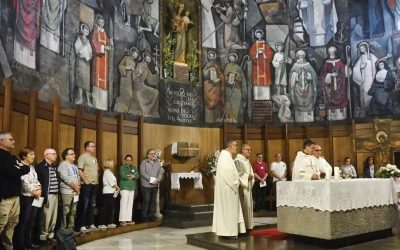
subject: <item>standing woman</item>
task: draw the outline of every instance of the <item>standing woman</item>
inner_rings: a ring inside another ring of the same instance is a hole
[[[34,150],[28,147],[24,147],[19,153],[19,157],[21,161],[18,164],[29,166],[30,170],[28,174],[21,176],[22,184],[22,192],[20,198],[20,211],[19,222],[16,228],[16,232],[14,236],[15,241],[16,249],[29,249],[37,247],[32,245],[31,236],[38,209],[38,207],[32,206],[34,199],[39,199],[41,195],[41,185],[38,179],[37,174],[33,165],[35,157]]]
[[[121,165],[120,170],[120,180],[121,192],[119,221],[121,226],[124,226],[128,224],[136,224],[132,219],[132,214],[134,198],[135,191],[137,187],[137,181],[140,176],[137,167],[132,165],[132,161],[133,159],[132,155],[126,155],[124,159],[125,163]]]
[[[113,160],[109,159],[104,162],[103,185],[103,195],[104,205],[103,207],[99,229],[116,228],[116,226],[114,223],[114,208],[115,198],[120,190],[117,184],[117,180],[112,170],[114,169],[114,164]]]
[[[363,176],[365,178],[374,178],[375,170],[374,162],[374,158],[373,156],[369,156],[366,160],[364,165]]]

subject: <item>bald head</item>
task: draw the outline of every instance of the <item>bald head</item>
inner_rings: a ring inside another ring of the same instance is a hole
[[[51,148],[46,148],[48,149],[45,149],[44,153],[44,157],[47,163],[52,164],[57,160],[57,154],[55,150]]]

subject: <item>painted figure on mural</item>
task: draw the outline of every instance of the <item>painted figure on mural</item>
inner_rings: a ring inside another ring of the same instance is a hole
[[[297,7],[299,15],[303,22],[304,27],[309,36],[311,46],[314,47],[326,45],[330,41],[337,30],[337,26],[336,26],[338,19],[334,0],[298,0]]]
[[[108,70],[109,60],[109,52],[112,47],[112,43],[104,29],[105,22],[102,15],[98,14],[95,20],[95,27],[92,36],[91,42],[94,54],[93,58],[92,69],[92,79],[91,77],[92,85],[93,105],[96,109],[107,110],[108,108],[108,100],[109,74]]]
[[[283,94],[281,95],[276,95],[272,96],[272,98],[279,107],[278,116],[278,118],[282,123],[293,122],[293,119],[292,112],[290,109],[290,107],[291,103],[289,98],[288,95]]]
[[[395,25],[395,29],[398,31],[400,31],[400,0],[387,0],[388,5],[394,17]]]
[[[224,92],[225,82],[224,73],[221,67],[217,61],[216,62],[217,57],[215,51],[208,51],[208,60],[203,68],[204,90],[205,117],[205,123],[213,123],[217,122],[221,117],[223,107],[224,99]]]
[[[141,19],[141,23],[139,25],[138,31],[144,31],[153,32],[153,35],[157,36],[158,38],[159,34],[159,21],[158,4],[159,4],[158,0],[144,0],[143,5],[143,14]]]
[[[62,40],[65,34],[63,34],[65,29],[64,24],[64,19],[65,13],[67,6],[67,0],[43,0],[42,16],[41,21],[41,25],[40,44],[48,49],[57,53],[63,53],[63,47],[64,45]]]
[[[120,74],[120,93],[117,99],[115,104],[114,111],[121,112],[127,112],[132,101],[132,74],[134,70],[136,65],[136,61],[139,57],[139,53],[138,48],[132,47],[126,54],[119,63],[118,67]]]
[[[234,0],[224,0],[223,5],[217,4],[215,8],[216,12],[218,13],[220,18],[224,24],[224,45],[225,49],[239,49],[243,48],[243,44],[240,38],[240,34],[239,30],[241,21],[240,18],[240,13],[234,7]]]
[[[325,104],[328,114],[328,120],[342,120],[346,119],[347,115],[347,110],[346,108],[348,104],[347,94],[346,75],[346,64],[339,58],[337,58],[337,48],[334,46],[330,46],[327,51],[328,53],[328,57],[325,61],[322,67],[320,74],[321,78],[321,82],[319,90],[319,97],[322,101],[321,103]]]
[[[216,49],[216,29],[215,24],[212,13],[212,9],[214,0],[201,0],[202,10],[202,47],[212,48]]]
[[[159,78],[158,77],[158,67],[155,68],[155,74],[152,74],[148,64],[152,61],[150,53],[146,52],[142,56],[142,61],[138,63],[134,70],[132,74],[133,90],[133,103],[129,111],[135,113],[139,111],[141,116],[150,117],[159,117],[158,107],[159,99],[159,91],[157,90]]]
[[[317,93],[317,78],[316,73],[314,69],[308,61],[306,61],[306,52],[303,50],[298,50],[296,53],[296,58],[297,60],[294,64],[289,74],[289,96],[293,105],[295,113],[295,122],[310,122],[314,121],[314,106],[316,101]]]
[[[252,63],[252,73],[253,95],[254,100],[271,100],[270,87],[272,82],[271,77],[271,73],[270,64],[272,60],[273,54],[271,50],[265,40],[263,39],[264,33],[262,30],[258,29],[255,33],[256,40],[249,51],[249,55],[251,59]]]
[[[176,36],[175,35],[176,43],[175,47],[174,56],[175,62],[186,63],[186,56],[187,50],[186,46],[187,42],[187,31],[189,27],[189,25],[193,24],[189,17],[189,11],[185,11],[185,7],[183,3],[178,4],[178,9],[176,14],[173,19],[173,30]]]
[[[390,2],[394,1],[396,0],[388,0],[388,2],[384,0],[368,0],[368,15],[369,33],[371,38],[378,35],[383,35],[393,32],[393,19],[389,8]]]
[[[91,100],[90,85],[90,62],[93,56],[92,49],[88,36],[90,31],[89,26],[85,23],[80,23],[80,33],[74,43],[75,58],[74,77],[75,83],[77,87],[78,95],[77,99],[75,101],[76,104],[84,104],[84,96],[85,94],[85,99],[88,106],[92,106]]]
[[[133,27],[137,30],[139,30],[139,27],[142,16],[144,13],[144,7],[143,9],[144,4],[144,0],[123,0],[124,6],[125,4],[126,16],[125,25]]]
[[[275,74],[274,83],[276,90],[276,95],[283,95],[287,94],[287,71],[286,73],[287,64],[291,63],[292,61],[291,59],[287,57],[288,56],[284,54],[284,44],[281,42],[277,42],[275,46],[276,50],[276,52],[273,57],[272,64],[275,69]]]
[[[238,63],[238,58],[237,54],[232,52],[228,57],[229,62],[225,66],[224,70],[225,84],[225,94],[224,98],[225,104],[222,118],[227,122],[240,124],[244,122],[244,115],[246,107],[247,97],[247,86],[246,79],[244,73],[242,69]]]
[[[138,50],[140,55],[143,55],[144,51],[145,52],[151,53],[151,48],[150,44],[146,38],[146,37],[143,31],[139,31],[141,32],[138,32],[138,38],[136,43],[136,47]]]
[[[375,79],[370,88],[367,94],[372,97],[368,107],[367,114],[371,116],[385,116],[392,115],[392,99],[391,92],[395,87],[395,83],[393,75],[391,71],[388,66],[387,62],[384,60],[380,60],[377,64]]]
[[[367,109],[371,100],[371,96],[367,94],[375,78],[376,70],[375,65],[377,61],[377,57],[371,52],[370,47],[368,43],[363,41],[358,44],[358,50],[360,55],[353,67],[353,80],[360,88],[360,98],[361,116],[365,116],[366,109]]]
[[[14,59],[19,63],[33,69],[36,69],[36,58],[37,38],[39,37],[40,25],[40,21],[42,6],[42,1],[32,0],[13,0],[13,4],[15,17],[14,44]]]

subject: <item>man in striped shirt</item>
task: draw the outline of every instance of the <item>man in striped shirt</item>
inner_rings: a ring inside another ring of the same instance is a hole
[[[43,241],[50,240],[54,239],[54,231],[57,219],[58,204],[59,184],[59,178],[57,170],[55,163],[57,159],[57,152],[53,149],[49,148],[44,151],[44,159],[41,163],[37,164],[35,168],[38,175],[38,179],[41,184],[42,188],[42,193],[41,195],[44,199],[42,209],[43,217],[42,215],[41,227],[40,240]]]

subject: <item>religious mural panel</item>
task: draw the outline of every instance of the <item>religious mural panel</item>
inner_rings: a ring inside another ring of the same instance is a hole
[[[365,120],[375,117],[399,118],[400,111],[400,0],[202,0],[196,1],[184,0],[0,0],[0,79],[12,78],[15,91],[37,89],[41,100],[50,100],[56,95],[60,96],[63,107],[81,103],[91,110],[100,109],[105,111],[126,113],[145,117],[149,122],[201,126],[218,126],[224,123],[255,123],[337,121],[350,119]]]

